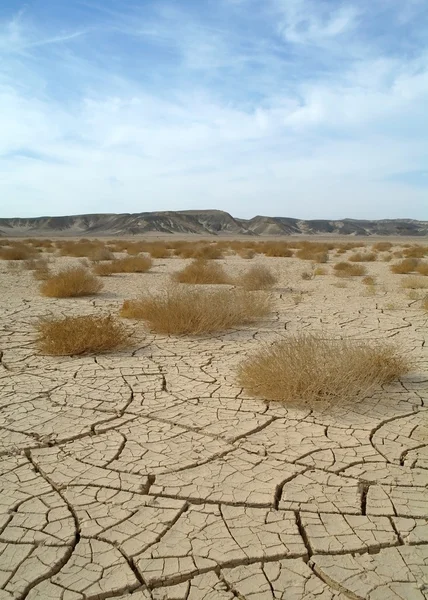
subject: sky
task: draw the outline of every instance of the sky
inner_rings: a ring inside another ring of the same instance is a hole
[[[362,218],[410,218],[428,220],[428,0],[25,0],[2,0],[0,4],[0,217],[19,217],[95,213],[123,213],[162,210],[221,209],[241,218],[263,215],[321,219]]]

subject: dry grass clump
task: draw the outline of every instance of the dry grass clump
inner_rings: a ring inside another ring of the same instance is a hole
[[[422,299],[421,305],[422,309],[428,312],[428,295]]]
[[[366,275],[367,271],[365,267],[362,265],[345,262],[338,262],[334,267],[334,274],[338,277],[348,277],[361,276]]]
[[[230,283],[230,278],[221,265],[205,259],[196,259],[182,270],[174,274],[174,279],[180,283],[195,284],[225,284]]]
[[[36,251],[30,246],[20,243],[14,243],[9,247],[0,247],[0,260],[29,260],[34,257]]]
[[[238,278],[236,282],[246,290],[251,291],[268,289],[277,283],[277,279],[270,269],[262,265],[255,265]]]
[[[293,251],[289,247],[288,242],[264,242],[259,245],[260,251],[263,254],[268,257],[293,257]]]
[[[195,335],[225,330],[249,323],[268,314],[271,309],[271,301],[268,295],[262,294],[251,294],[243,290],[229,289],[212,290],[183,287],[172,287],[160,295],[125,301],[121,311],[121,317],[145,320],[155,332],[164,334]]]
[[[421,262],[417,265],[416,269],[417,273],[424,276],[428,276],[428,263],[424,262]]]
[[[296,253],[296,258],[304,260],[310,260],[316,263],[326,263],[328,260],[328,250],[330,249],[330,245],[326,244],[315,244],[305,243]]]
[[[101,353],[125,347],[129,344],[129,333],[125,326],[110,315],[104,316],[88,316],[66,317],[61,319],[53,318],[40,320],[38,326],[39,337],[37,341],[40,352],[51,355],[78,355],[86,353]]]
[[[351,262],[371,262],[376,261],[377,256],[375,253],[371,252],[358,252],[353,254],[347,259]]]
[[[410,370],[410,364],[392,345],[362,342],[341,339],[331,340],[315,336],[300,334],[287,339],[272,346],[264,348],[241,365],[238,372],[239,383],[251,394],[265,399],[292,402],[328,399],[342,400],[365,394],[375,387],[395,380]]]
[[[423,258],[428,255],[428,246],[424,246],[416,245],[415,246],[411,246],[403,250],[403,255],[408,258]]]
[[[376,283],[376,281],[374,277],[370,276],[367,276],[362,279],[362,283],[365,285],[370,286],[374,286]]]
[[[123,258],[101,263],[94,265],[93,270],[97,275],[107,277],[119,273],[143,273],[148,271],[152,266],[152,261],[150,257],[146,256],[141,256],[128,256]]]
[[[113,253],[107,248],[103,246],[99,246],[94,248],[88,253],[87,258],[92,261],[95,262],[112,260],[115,258]]]
[[[200,243],[182,242],[176,244],[175,255],[184,258],[199,258],[209,260],[223,258],[223,249],[217,243]]]
[[[316,267],[313,272],[313,275],[316,276],[322,276],[327,275],[328,272],[326,268],[322,267]]]
[[[410,276],[405,278],[401,281],[401,287],[407,289],[427,289],[428,287],[428,280],[425,279],[421,277],[414,276]]]
[[[416,271],[419,264],[419,259],[415,258],[405,258],[399,262],[390,266],[390,271],[396,274],[406,274],[411,273]]]
[[[49,297],[61,298],[70,297],[76,297],[94,295],[98,293],[103,287],[103,283],[91,273],[82,267],[71,267],[56,274],[48,276],[46,280],[41,284],[40,289],[42,295]]]
[[[241,258],[246,259],[253,259],[256,255],[256,253],[254,249],[250,248],[242,248],[237,251],[237,253]]]
[[[60,256],[69,256],[79,258],[88,258],[92,259],[92,256],[101,250],[106,248],[105,247],[104,243],[97,240],[92,240],[82,239],[78,241],[66,241],[62,240],[57,242],[56,245],[60,252]]]
[[[375,251],[382,251],[380,252],[389,251],[393,246],[394,245],[390,242],[378,242],[374,244],[373,243],[372,250]]]

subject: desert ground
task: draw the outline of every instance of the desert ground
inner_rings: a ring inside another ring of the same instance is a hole
[[[232,277],[231,283],[190,288],[233,288],[235,279],[255,264],[267,267],[278,280],[268,291],[274,308],[261,319],[229,330],[199,335],[156,334],[144,320],[122,319],[132,336],[131,347],[98,354],[50,356],[37,348],[39,318],[118,314],[124,301],[168,289],[172,275],[194,260],[173,255],[155,259],[146,273],[117,273],[101,279],[105,287],[96,295],[59,298],[43,296],[33,270],[21,260],[0,260],[1,327],[0,356],[0,600],[93,600],[107,598],[138,600],[345,600],[422,600],[428,598],[428,370],[426,275],[392,273],[390,267],[405,258],[410,245],[396,239],[391,249],[376,251],[376,261],[354,263],[364,265],[371,282],[361,276],[337,277],[333,266],[358,251],[370,252],[373,242],[365,240],[366,248],[329,249],[326,262],[260,254],[246,259],[229,248],[215,261]],[[392,343],[412,364],[409,373],[364,395],[307,402],[298,397],[288,403],[250,395],[236,378],[239,365],[257,351],[301,332],[331,338]],[[92,270],[91,260],[61,254],[54,243],[46,255],[51,274],[73,265]],[[124,247],[114,254],[116,259],[127,255]],[[402,286],[410,276],[419,283]]]

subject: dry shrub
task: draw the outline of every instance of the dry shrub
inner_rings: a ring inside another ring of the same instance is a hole
[[[45,296],[58,298],[86,296],[97,294],[103,287],[103,283],[91,273],[81,267],[72,267],[50,276],[40,286],[41,293]]]
[[[225,284],[230,283],[230,279],[221,265],[204,259],[195,259],[182,270],[174,274],[174,279],[180,283],[195,284]]]
[[[104,316],[88,316],[66,317],[61,319],[53,318],[41,320],[38,325],[39,336],[38,341],[39,350],[44,354],[57,355],[78,355],[86,353],[103,353],[129,345],[129,334],[125,326],[110,315]]]
[[[338,277],[344,277],[363,276],[368,272],[364,266],[358,264],[354,264],[346,262],[338,262],[334,267],[334,274]]]
[[[86,239],[82,239],[78,241],[60,241],[56,243],[56,244],[60,251],[60,256],[69,256],[79,258],[91,258],[98,251],[105,249],[104,243],[97,240],[91,241]]]
[[[331,340],[315,336],[300,334],[263,349],[240,365],[238,373],[239,382],[250,394],[266,399],[292,402],[328,399],[347,399],[366,394],[375,387],[393,381],[408,372],[410,368],[408,360],[400,355],[393,345],[345,340],[341,339]]]
[[[148,245],[146,251],[150,254],[152,258],[156,259],[169,258],[171,255],[171,251],[166,244],[162,243],[155,243]]]
[[[200,258],[209,260],[214,259],[218,259],[223,257],[223,249],[216,244],[217,243],[211,244],[185,242],[176,245],[175,251],[175,255],[184,258]]]
[[[265,256],[270,257],[293,257],[293,251],[289,247],[288,242],[265,242],[260,244],[260,252],[264,254]]]
[[[104,246],[95,248],[87,254],[87,258],[92,261],[95,262],[112,260],[115,258],[113,253]]]
[[[428,263],[424,262],[420,262],[417,266],[416,270],[418,274],[425,276],[428,276]]]
[[[408,258],[424,258],[428,253],[428,247],[420,246],[412,246],[403,250],[403,255]]]
[[[103,265],[96,265],[93,270],[98,274],[105,276],[117,273],[143,273],[149,271],[152,266],[152,261],[150,257],[146,256],[130,256],[112,261]]]
[[[322,267],[316,267],[313,272],[313,275],[316,276],[322,276],[327,275],[328,272],[326,268]]]
[[[421,305],[422,309],[428,312],[428,295],[422,299]]]
[[[255,265],[237,279],[237,284],[241,286],[248,291],[268,289],[277,283],[277,279],[273,273],[266,267],[261,265]]]
[[[313,272],[305,271],[301,273],[301,278],[304,280],[312,280],[314,275],[313,276]]]
[[[121,317],[145,320],[155,332],[165,334],[182,334],[186,335],[210,333],[236,327],[240,325],[249,323],[268,314],[271,309],[271,301],[268,295],[259,293],[252,294],[242,290],[231,289],[210,290],[175,286],[166,290],[163,294],[155,296],[148,296],[138,299],[125,301],[121,311]]]
[[[25,245],[21,243],[16,243],[9,247],[2,247],[0,250],[0,260],[29,260],[35,256],[35,250],[31,247]]]
[[[237,251],[237,255],[238,253],[240,257],[244,259],[252,259],[255,257],[256,253],[252,248],[242,248]]]
[[[385,262],[390,262],[392,259],[392,254],[390,253],[384,253],[386,254],[382,255],[382,260]]]
[[[407,289],[427,289],[428,287],[428,280],[425,279],[421,277],[414,276],[410,276],[405,278],[401,281],[401,287]]]
[[[415,258],[406,258],[397,263],[390,266],[391,273],[400,274],[406,274],[410,273],[415,272],[419,264],[419,259]]]
[[[352,262],[371,262],[375,261],[377,257],[375,253],[371,252],[359,252],[351,255],[348,260]]]
[[[374,251],[389,251],[392,247],[394,245],[390,242],[378,242],[372,245],[373,252]]]
[[[94,264],[92,269],[95,274],[102,277],[107,277],[111,276],[116,272],[115,270],[114,263],[117,261],[112,261],[110,262],[100,262],[96,264]]]
[[[376,283],[375,278],[371,276],[367,276],[362,279],[362,283],[365,285],[370,286],[374,286]]]
[[[305,244],[301,249],[296,252],[296,258],[304,260],[310,260],[317,263],[326,263],[328,260],[328,248],[322,244]]]

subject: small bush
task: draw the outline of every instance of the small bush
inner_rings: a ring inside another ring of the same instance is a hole
[[[304,280],[312,280],[314,275],[313,276],[313,272],[311,272],[305,271],[301,273],[301,278]]]
[[[421,306],[423,310],[428,312],[428,295],[422,299]]]
[[[230,279],[221,265],[202,259],[195,259],[181,271],[174,274],[174,279],[180,283],[195,284],[225,284],[230,283]]]
[[[111,276],[116,272],[114,264],[117,261],[112,261],[110,262],[100,262],[94,265],[92,269],[95,274],[102,277],[107,277]]]
[[[261,244],[260,248],[260,252],[264,254],[265,256],[270,257],[293,257],[293,251],[289,248],[288,243],[284,242],[266,242]]]
[[[428,263],[424,262],[420,262],[417,266],[416,268],[416,272],[421,275],[426,276],[428,276]]]
[[[256,265],[252,267],[237,280],[237,284],[249,291],[254,290],[261,290],[268,289],[275,285],[277,281],[277,279],[267,267],[260,265]]]
[[[346,277],[363,276],[368,272],[364,266],[358,264],[354,264],[346,262],[338,262],[334,267],[334,274],[338,277]]]
[[[253,249],[249,248],[241,248],[243,249],[239,249],[237,252],[241,258],[248,259],[252,259],[255,257],[256,253]]]
[[[38,347],[43,354],[56,355],[78,355],[86,353],[101,353],[125,347],[129,344],[129,334],[125,326],[110,315],[104,316],[90,316],[67,317],[62,319],[44,319],[39,322],[38,327],[39,337],[37,341]]]
[[[390,266],[391,273],[400,274],[406,274],[410,273],[415,272],[419,264],[419,259],[413,258],[406,258],[397,263]]]
[[[68,297],[77,297],[97,294],[103,287],[102,282],[84,268],[78,267],[72,267],[58,273],[50,276],[41,284],[40,289],[42,295],[49,297],[63,298]]]
[[[110,262],[95,264],[93,270],[97,275],[104,276],[108,276],[119,273],[143,273],[148,271],[152,266],[152,261],[150,257],[144,256],[129,256],[121,259],[117,259]]]
[[[389,251],[392,247],[394,245],[390,242],[378,242],[372,245],[373,252],[374,251]]]
[[[376,261],[376,254],[372,252],[359,252],[351,255],[348,260],[351,262],[371,262]]]
[[[18,260],[23,261],[29,260],[34,257],[35,253],[34,249],[23,244],[17,244],[10,247],[2,247],[0,250],[0,260]]]
[[[376,283],[375,278],[371,276],[367,276],[362,279],[362,283],[365,285],[370,286],[374,286]]]
[[[186,335],[210,333],[236,327],[253,321],[268,314],[271,308],[271,301],[267,295],[257,294],[251,294],[242,290],[208,290],[183,287],[172,287],[160,296],[147,296],[140,299],[125,301],[121,311],[121,317],[145,320],[155,332],[166,334],[182,334]]]
[[[408,258],[424,258],[428,253],[428,247],[420,246],[413,246],[403,250],[403,255]]]
[[[328,252],[325,250],[319,249],[316,247],[304,247],[296,252],[296,258],[304,260],[310,260],[316,263],[324,263],[328,262]]]
[[[314,276],[322,276],[327,275],[328,272],[326,268],[322,267],[316,267],[313,272]]]
[[[105,247],[98,247],[93,249],[93,250],[89,252],[87,258],[92,261],[95,262],[112,260],[115,258],[113,253]]]
[[[405,278],[401,281],[401,287],[402,287],[406,289],[424,289],[428,288],[428,282],[425,278],[414,276],[410,276]]]
[[[410,367],[408,360],[400,355],[393,346],[343,340],[331,340],[301,334],[265,348],[242,364],[238,372],[239,383],[251,394],[266,399],[292,402],[328,399],[341,400],[368,393],[372,388],[392,381],[408,372]]]

